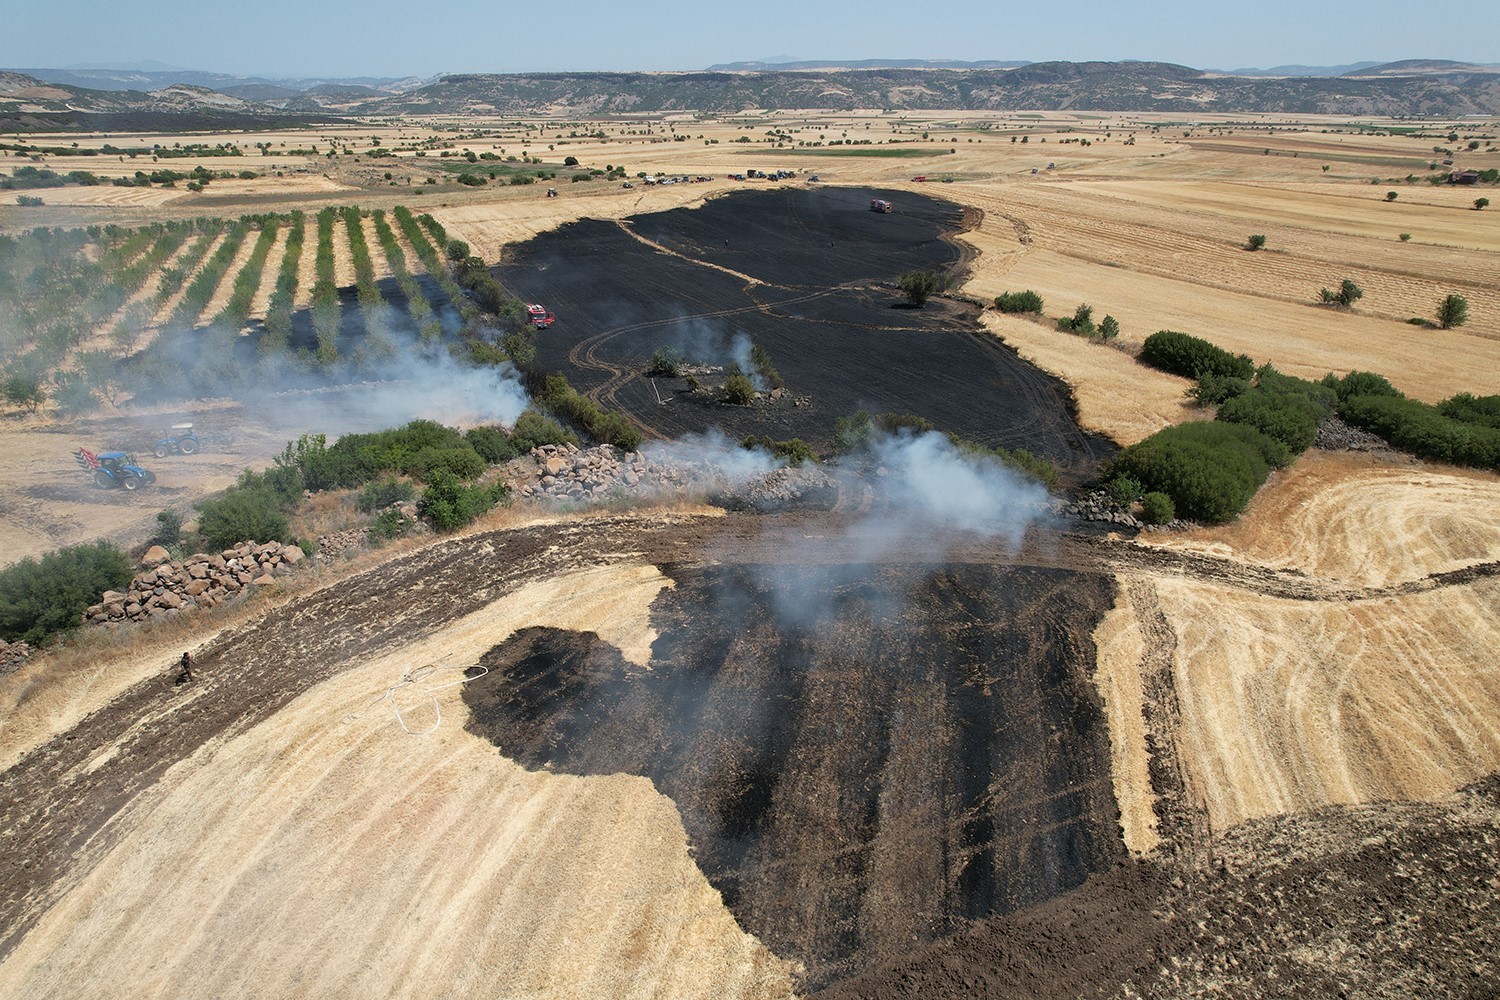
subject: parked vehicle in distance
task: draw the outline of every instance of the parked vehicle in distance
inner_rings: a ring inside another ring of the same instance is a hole
[[[526,309],[530,323],[534,329],[544,329],[552,325],[555,321],[555,314],[540,304],[527,304]]]
[[[890,201],[882,199],[872,199],[870,203],[870,210],[874,212],[885,214],[893,212],[893,205]]]
[[[173,424],[168,433],[154,443],[153,454],[158,458],[163,458],[170,454],[195,454],[201,450],[201,443],[193,428],[193,423]]]

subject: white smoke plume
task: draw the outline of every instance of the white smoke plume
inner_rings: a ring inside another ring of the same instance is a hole
[[[247,400],[247,407],[261,411],[269,424],[289,430],[325,432],[331,435],[391,428],[421,417],[459,428],[498,423],[509,429],[531,403],[517,371],[510,365],[477,367],[460,362],[443,352],[420,354],[404,348],[368,372],[363,382],[314,389],[285,391]]]
[[[744,449],[715,427],[705,434],[689,434],[671,441],[647,443],[640,450],[648,461],[660,465],[702,469],[707,477],[733,483],[742,483],[784,467],[785,462],[760,449]]]

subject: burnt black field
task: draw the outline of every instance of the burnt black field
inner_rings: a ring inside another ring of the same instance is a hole
[[[717,198],[702,207],[638,216],[624,224],[672,253],[646,246],[617,223],[583,219],[514,248],[508,263],[494,272],[511,293],[554,310],[559,320],[539,336],[539,365],[566,374],[575,387],[632,416],[655,435],[668,438],[718,427],[734,438],[747,434],[802,438],[821,450],[831,447],[834,420],[859,410],[918,413],[942,429],[994,446],[1026,448],[1078,473],[1113,453],[1108,441],[1077,428],[1063,383],[1028,364],[977,325],[977,307],[935,299],[923,310],[909,309],[889,283],[907,270],[953,270],[961,265],[959,248],[949,238],[963,228],[962,211],[953,204],[908,193],[860,189],[778,188]],[[738,334],[765,349],[785,380],[791,398],[739,408],[689,393],[684,380],[643,378],[655,350],[677,346],[689,361],[717,362]],[[868,206],[877,195],[895,201],[896,212],[877,215]]]
[[[780,955],[805,963],[807,986],[825,986],[953,933],[975,918],[1025,907],[1075,887],[1122,857],[1111,777],[1107,725],[1089,678],[1094,650],[1088,637],[1113,598],[1106,575],[1033,566],[979,565],[737,565],[664,567],[674,581],[652,608],[655,642],[649,671],[629,663],[595,635],[543,628],[522,630],[481,658],[490,673],[464,687],[470,726],[524,766],[584,775],[630,773],[647,777],[678,806],[698,864],[742,924]]]

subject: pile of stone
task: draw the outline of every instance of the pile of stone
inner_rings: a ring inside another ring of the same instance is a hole
[[[519,496],[536,500],[584,502],[624,496],[670,497],[677,496],[701,496],[732,509],[761,510],[779,509],[800,501],[812,494],[836,493],[836,483],[815,466],[740,474],[723,469],[706,456],[701,460],[678,460],[640,452],[624,452],[608,444],[584,449],[571,445],[548,445],[533,449],[528,456],[510,462],[503,473]]]
[[[0,639],[0,674],[8,673],[17,669],[35,650],[24,641],[8,642]]]
[[[726,483],[710,495],[711,502],[731,510],[745,510],[766,513],[797,507],[806,508],[813,506],[831,507],[837,499],[839,486],[835,479],[819,468],[811,466],[781,468],[743,481]]]
[[[1114,524],[1136,530],[1155,531],[1166,531],[1181,530],[1194,526],[1192,521],[1177,519],[1162,525],[1148,525],[1115,502],[1107,491],[1097,490],[1074,502],[1059,501],[1053,511],[1059,515],[1083,520]]]
[[[518,495],[543,500],[586,501],[627,490],[656,489],[681,485],[684,481],[680,469],[650,463],[640,452],[623,453],[609,444],[583,449],[571,444],[539,446],[529,453],[530,462],[524,459],[511,462],[506,471]]]
[[[362,550],[367,544],[367,528],[351,528],[328,533],[317,536],[317,552],[315,558],[321,561],[330,561],[348,553]]]
[[[126,592],[105,591],[100,603],[88,608],[83,622],[97,624],[142,621],[195,609],[213,607],[255,588],[272,585],[276,578],[293,570],[306,558],[300,547],[272,541],[262,545],[248,540],[214,555],[199,553],[180,561],[171,560],[168,552],[159,545],[148,549],[141,561],[145,569],[136,575]]]
[[[1315,447],[1326,450],[1346,450],[1366,452],[1388,451],[1392,448],[1384,439],[1370,432],[1351,426],[1335,415],[1331,415],[1322,421],[1318,428],[1314,443]]]

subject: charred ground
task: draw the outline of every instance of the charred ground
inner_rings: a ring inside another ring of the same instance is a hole
[[[965,255],[953,238],[972,222],[957,205],[906,193],[860,189],[784,188],[724,196],[697,209],[642,215],[621,223],[583,220],[518,246],[496,274],[514,295],[545,303],[560,319],[539,337],[538,364],[565,373],[573,384],[605,405],[620,408],[652,435],[669,438],[719,427],[733,438],[749,434],[802,438],[820,449],[830,448],[835,420],[859,410],[914,412],[943,429],[994,446],[1026,448],[1077,474],[1114,451],[1107,441],[1076,426],[1065,385],[1023,361],[976,323],[977,307],[939,298],[920,310],[906,308],[890,282],[905,271],[961,269]],[[691,361],[721,362],[739,333],[767,351],[787,383],[788,398],[735,407],[688,393],[682,380],[643,377],[657,348],[676,347]],[[893,198],[898,210],[888,215],[868,211],[871,197]]]
[[[741,923],[779,954],[803,963],[808,985],[823,986],[952,933],[971,919],[1027,906],[1066,891],[1122,857],[1105,721],[1087,675],[1094,656],[1089,635],[1113,599],[1109,577],[1053,568],[983,564],[665,566],[675,583],[652,608],[658,638],[649,670],[635,667],[593,635],[534,628],[517,634],[482,658],[490,672],[464,689],[473,728],[526,766],[586,775],[626,772],[647,776],[678,805],[699,864]]]

